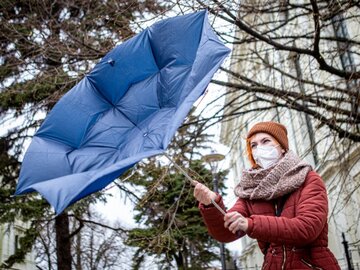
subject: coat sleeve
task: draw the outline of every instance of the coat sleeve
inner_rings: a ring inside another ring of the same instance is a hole
[[[200,212],[202,216],[209,233],[213,238],[221,242],[228,243],[236,240],[245,235],[245,232],[238,232],[236,235],[224,227],[224,217],[222,213],[216,208],[212,205],[206,206],[200,203],[199,206]],[[234,205],[228,212],[236,211],[240,213],[245,217],[249,216],[246,204],[242,199],[238,199]],[[215,200],[224,211],[227,212],[223,202],[222,198],[219,194]]]
[[[250,216],[249,227],[247,233],[251,238],[254,238],[260,241],[298,246],[305,246],[317,239],[327,222],[328,206],[327,195],[325,186],[319,175],[314,172],[310,172],[308,175],[298,199],[295,208],[295,217],[292,218],[271,216],[255,215]]]

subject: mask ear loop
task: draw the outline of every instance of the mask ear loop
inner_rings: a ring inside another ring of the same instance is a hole
[[[274,147],[280,147],[281,149],[281,153],[284,154],[286,153],[286,150],[282,148],[280,144],[279,144]]]

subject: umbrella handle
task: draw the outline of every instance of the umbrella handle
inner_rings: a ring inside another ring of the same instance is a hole
[[[187,180],[189,180],[192,185],[195,186],[198,182],[193,179],[188,175],[186,171],[179,166],[167,153],[164,153],[164,155],[168,158],[170,162],[172,162],[177,169],[184,175]],[[212,204],[224,215],[227,213],[212,199],[211,200]]]

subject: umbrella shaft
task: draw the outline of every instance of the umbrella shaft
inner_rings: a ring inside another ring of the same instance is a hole
[[[211,200],[212,204],[224,215],[227,213],[212,199]]]
[[[167,153],[164,153],[164,155],[168,158],[170,162],[172,162],[177,169],[184,175],[187,180],[189,180],[192,185],[195,185],[196,183],[196,181],[189,176],[184,169],[179,166]],[[227,213],[212,199],[211,200],[212,204],[224,215]]]
[[[196,185],[196,181],[189,176],[186,171],[181,168],[167,153],[164,153],[164,154],[174,165],[185,177],[188,181],[189,180],[192,185]]]

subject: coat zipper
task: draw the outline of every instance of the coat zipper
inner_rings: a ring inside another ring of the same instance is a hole
[[[311,264],[303,259],[300,260],[311,269],[322,270],[324,270],[322,268],[318,267],[315,266]]]
[[[281,270],[282,270],[286,269],[284,268],[286,263],[286,255],[287,257],[285,245],[283,245],[283,260]],[[275,216],[278,216],[278,205],[277,200],[274,205],[275,207]]]
[[[286,259],[286,255],[287,257],[286,253],[286,249],[284,244],[283,247],[283,260],[281,270],[282,270],[286,269],[283,267],[285,267]]]
[[[283,267],[285,267],[286,259],[286,249],[284,244],[283,246],[283,260],[281,270],[282,270],[286,269]],[[277,200],[274,205],[275,207],[275,216],[278,216],[278,205]]]

